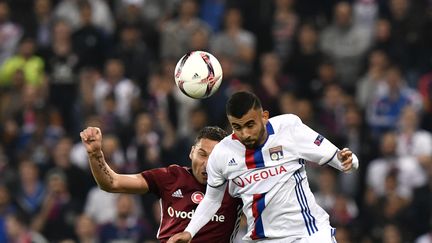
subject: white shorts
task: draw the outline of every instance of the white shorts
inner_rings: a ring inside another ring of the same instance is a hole
[[[328,226],[329,227],[321,227],[318,231],[311,235],[306,237],[294,239],[291,237],[275,239],[266,239],[255,241],[251,241],[249,242],[264,243],[337,243],[336,239],[335,238],[336,229],[332,227]]]

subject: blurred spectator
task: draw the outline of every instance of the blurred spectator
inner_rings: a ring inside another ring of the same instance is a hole
[[[54,25],[54,36],[52,44],[52,49],[48,50],[47,65],[47,73],[49,76],[49,101],[50,105],[58,109],[63,119],[65,130],[69,133],[75,132],[77,129],[74,119],[75,110],[74,106],[77,98],[78,84],[78,77],[76,74],[78,62],[78,56],[73,52],[69,29],[65,22],[56,22]],[[62,37],[63,34],[68,36]]]
[[[9,191],[5,184],[1,183],[0,184],[0,242],[7,242],[7,237],[8,239],[7,233],[6,222],[7,216],[16,212],[16,209],[12,202],[12,199]]]
[[[318,33],[314,26],[305,22],[299,28],[296,42],[291,55],[288,58],[283,71],[293,75],[299,85],[298,84],[297,90],[298,90],[297,94],[302,97],[309,99],[314,99],[315,94],[312,87],[312,81],[316,79],[318,75],[318,67],[323,59],[323,54],[318,48]]]
[[[160,159],[160,144],[161,138],[155,129],[156,124],[154,122],[153,116],[149,113],[144,112],[137,115],[135,122],[135,130],[133,136],[127,149],[128,161],[135,164],[137,169],[136,171],[140,171],[147,170],[153,168],[157,168],[162,166]]]
[[[371,34],[373,32],[376,19],[378,17],[379,11],[379,0],[355,0],[353,4],[353,22],[364,28]]]
[[[101,243],[107,243],[115,241],[134,242],[142,242],[147,239],[151,238],[152,234],[149,230],[148,226],[145,221],[144,222],[137,211],[137,207],[139,206],[132,195],[120,194],[116,201],[116,205],[117,211],[115,219],[111,222],[107,223],[100,228],[99,237]]]
[[[423,37],[422,33],[425,26],[425,23],[428,17],[426,12],[427,8],[421,7],[417,8],[414,2],[406,0],[392,0],[387,2],[389,11],[387,17],[389,20],[392,27],[392,31],[393,41],[395,41],[397,46],[400,50],[399,51],[400,56],[397,60],[404,70],[410,72],[414,71],[414,72],[418,71],[418,66],[422,64],[418,59],[423,56],[422,53],[426,51],[422,45]]]
[[[397,152],[398,156],[411,156],[418,160],[421,165],[426,168],[432,163],[432,135],[430,132],[423,130],[419,128],[419,114],[412,106],[406,106],[402,111],[400,116],[398,120],[398,141]]]
[[[362,109],[365,109],[375,98],[379,89],[380,91],[385,85],[385,78],[387,69],[389,65],[389,59],[387,55],[384,51],[379,49],[375,49],[369,54],[368,59],[368,65],[367,70],[365,75],[358,80],[356,87],[356,101]]]
[[[417,160],[412,157],[403,157],[397,156],[396,150],[398,141],[396,133],[388,132],[383,135],[381,140],[380,147],[381,156],[370,162],[366,174],[366,183],[368,187],[376,196],[384,196],[386,191],[385,184],[386,177],[390,172],[394,173],[396,180],[396,194],[400,197],[406,199],[410,199],[414,188],[425,185],[427,181],[427,177],[426,173]]]
[[[96,82],[93,93],[97,110],[99,114],[104,113],[103,104],[106,97],[112,93],[114,96],[116,105],[115,109],[115,113],[120,119],[121,125],[127,125],[131,121],[133,112],[133,106],[137,101],[140,94],[140,90],[134,82],[124,76],[124,65],[122,61],[118,59],[111,59],[106,62],[105,68],[104,77]]]
[[[430,164],[425,167],[426,172],[427,170],[428,179],[427,183],[423,186],[419,187],[414,190],[413,196],[412,203],[410,208],[411,216],[409,224],[410,224],[412,229],[415,237],[419,237],[418,242],[415,243],[428,243],[432,242],[432,238],[430,237],[432,232],[432,209],[430,205],[432,205],[432,164]]]
[[[52,170],[46,175],[47,193],[40,211],[33,219],[32,226],[31,228],[36,231],[41,232],[45,237],[51,241],[58,241],[71,238],[74,236],[73,229],[73,225],[75,218],[79,211],[79,208],[76,202],[77,197],[72,197],[67,187],[67,179],[65,174],[59,170]],[[81,177],[76,177],[70,180],[79,180]]]
[[[258,81],[255,90],[255,92],[260,99],[264,108],[265,107],[272,114],[279,114],[280,112],[278,109],[278,99],[281,92],[286,91],[296,91],[296,85],[295,81],[290,78],[286,75],[282,73],[281,68],[281,63],[279,57],[274,53],[266,53],[261,56],[260,63],[260,74],[258,77]]]
[[[91,12],[90,16],[90,20],[93,25],[97,26],[102,29],[107,33],[112,33],[114,29],[114,20],[110,9],[106,1],[100,0],[61,0],[55,8],[54,15],[57,18],[64,19],[71,25],[74,30],[78,29],[80,25],[81,5],[90,5],[89,9]]]
[[[24,159],[20,162],[19,167],[19,179],[17,188],[14,196],[17,204],[22,212],[24,212],[27,217],[32,217],[39,211],[45,196],[45,186],[40,178],[39,169],[33,161]]]
[[[158,19],[161,19],[164,16],[153,16],[157,18],[157,19],[149,19],[143,12],[153,11],[154,14],[156,9],[146,5],[154,5],[165,4],[169,1],[141,0],[122,0],[117,2],[121,5],[117,7],[118,9],[116,16],[117,21],[116,22],[116,34],[118,38],[122,37],[120,32],[127,26],[135,26],[140,34],[139,39],[144,42],[148,51],[154,59],[159,56],[160,36]]]
[[[0,67],[3,65],[4,61],[10,57],[14,54],[19,41],[23,33],[21,28],[17,24],[10,20],[10,10],[9,6],[8,1],[0,1]]]
[[[200,18],[208,24],[213,32],[216,33],[220,31],[223,20],[223,16],[225,11],[226,11],[226,0],[202,0],[200,4]]]
[[[77,242],[84,243],[98,243],[97,226],[93,220],[88,216],[84,214],[81,214],[77,219],[75,223],[75,231]]]
[[[30,229],[27,221],[22,216],[13,214],[6,215],[6,220],[5,225],[6,223],[7,237],[7,242],[22,243],[20,242],[48,243],[48,241],[38,232]]]
[[[77,68],[89,67],[98,68],[102,68],[107,55],[109,43],[108,36],[102,32],[101,27],[94,25],[92,21],[93,12],[92,5],[86,1],[82,1],[79,5],[79,15],[80,25],[74,31],[72,36],[73,46],[73,51],[77,54],[79,58],[79,62]],[[76,0],[66,0],[69,1],[78,1]],[[94,1],[100,1],[98,0],[91,0]]]
[[[420,111],[422,107],[421,97],[416,91],[408,87],[403,79],[401,71],[398,67],[392,66],[387,70],[385,78],[385,86],[377,92],[373,101],[368,108],[368,123],[375,137],[386,131],[391,130],[396,128],[398,118],[405,106],[411,105],[418,111]]]
[[[356,172],[339,174],[339,185],[341,185],[341,190],[343,194],[348,195],[356,199],[360,199],[358,195],[361,195],[363,191],[364,179],[368,161],[376,156],[375,148],[375,144],[374,144],[364,120],[363,114],[355,104],[347,105],[344,115],[344,124],[343,147],[349,147],[358,157],[360,162],[362,160],[362,166]]]
[[[143,96],[147,95],[148,77],[151,68],[154,60],[154,54],[152,50],[142,41],[142,30],[136,25],[127,25],[119,29],[120,35],[120,40],[118,44],[113,51],[113,56],[117,58],[123,62],[125,68],[124,73],[125,77],[134,80],[139,86],[142,92]]]
[[[92,184],[90,180],[89,174],[84,171],[78,167],[71,163],[70,155],[72,146],[73,145],[72,140],[68,137],[62,137],[52,149],[51,154],[51,165],[65,176],[65,185],[67,188],[68,194],[73,197],[74,201],[78,204],[76,205],[82,207],[84,203],[84,200]]]
[[[418,82],[418,88],[417,88],[421,96],[422,96],[425,113],[421,123],[422,127],[432,132],[432,71],[423,75]]]
[[[160,54],[161,58],[173,58],[176,60],[187,53],[188,50],[190,50],[190,42],[192,34],[198,29],[209,31],[211,30],[208,25],[197,17],[198,6],[198,2],[195,0],[181,0],[180,5],[178,10],[178,14],[177,18],[171,20],[163,24],[161,28],[161,39]]]
[[[382,242],[385,243],[400,243],[404,242],[404,240],[401,233],[401,228],[396,225],[392,224],[386,224],[383,230]]]
[[[210,51],[211,50],[215,56],[224,56],[233,60],[233,74],[241,77],[250,75],[252,70],[252,66],[255,56],[256,38],[252,33],[243,28],[242,12],[238,8],[232,7],[225,11],[223,31],[215,34],[212,38]]]
[[[14,55],[4,61],[4,62],[0,67],[0,86],[11,86],[13,77],[18,70],[22,70],[23,71],[25,83],[37,87],[41,87],[44,83],[44,74],[45,61],[40,57],[35,54],[35,50],[36,46],[34,39],[28,37],[24,37],[20,42],[18,52]]]
[[[317,67],[316,74],[317,72],[317,78],[312,81],[311,85],[312,99],[314,103],[319,103],[319,99],[323,96],[324,90],[326,86],[339,83],[336,74],[335,66],[334,65],[331,61],[327,60],[322,60]]]
[[[52,42],[52,32],[51,30],[54,20],[52,12],[52,0],[35,0],[33,6],[33,10],[30,15],[27,22],[22,25],[25,31],[26,35],[34,37],[36,43],[39,50],[44,50],[48,48]]]
[[[290,57],[292,53],[294,48],[295,34],[297,30],[299,23],[299,18],[293,7],[295,2],[294,0],[276,0],[274,8],[275,8],[275,12],[273,13],[272,34],[274,50],[273,50],[278,56],[282,63],[285,63],[288,57]]]
[[[345,103],[345,94],[343,90],[337,83],[327,85],[324,89],[323,94],[318,113],[318,120],[322,127],[324,132],[322,135],[326,136],[330,140],[334,141],[335,145],[340,147],[343,137],[344,118],[345,108],[346,110]]]
[[[101,189],[97,186],[94,186],[89,192],[87,196],[84,208],[84,213],[89,217],[98,225],[102,225],[112,221],[115,219],[116,211],[116,203],[118,194],[113,193],[109,193]]]
[[[337,74],[341,85],[346,88],[351,92],[353,92],[355,87],[355,83],[360,74],[360,70],[363,58],[371,44],[370,38],[366,31],[358,26],[352,21],[352,9],[350,3],[346,2],[339,2],[334,8],[334,20],[333,24],[327,27],[322,31],[320,43],[322,51],[327,55],[332,58],[335,64]]]

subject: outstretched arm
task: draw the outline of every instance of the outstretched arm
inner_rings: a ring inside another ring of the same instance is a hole
[[[206,193],[203,199],[198,206],[189,224],[184,231],[173,236],[169,239],[167,243],[185,243],[189,242],[193,237],[203,226],[207,224],[220,207],[224,194],[226,187],[226,183],[216,188],[210,187],[212,186],[207,186]]]
[[[132,174],[128,175],[124,174],[119,174],[111,169],[105,160],[102,150],[102,133],[100,129],[96,127],[88,127],[80,133],[81,139],[87,151],[89,159],[90,166],[93,176],[100,188],[106,191],[111,192],[134,193],[147,193],[149,189],[146,181],[141,174]]]

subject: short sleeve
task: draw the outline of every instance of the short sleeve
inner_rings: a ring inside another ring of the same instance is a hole
[[[210,155],[208,161],[206,170],[207,170],[208,177],[207,181],[207,185],[214,188],[219,187],[224,184],[226,180],[225,179],[223,175],[222,165],[224,160],[221,151],[222,153],[222,148],[221,144],[217,144]]]
[[[338,148],[323,136],[304,124],[302,122],[299,117],[295,117],[294,125],[292,127],[292,131],[294,142],[297,148],[298,153],[300,158],[323,165],[329,163],[336,155]]]
[[[149,192],[153,193],[159,197],[161,197],[161,193],[165,190],[164,185],[166,185],[166,180],[173,177],[172,176],[172,171],[169,169],[175,165],[165,168],[161,168],[153,169],[141,172],[142,177],[143,176],[147,183],[149,188]],[[165,178],[165,180],[161,180],[160,178]]]

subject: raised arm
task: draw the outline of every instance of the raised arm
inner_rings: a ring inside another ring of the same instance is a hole
[[[81,139],[87,151],[89,159],[89,162],[92,174],[100,188],[108,192],[137,193],[147,193],[149,189],[146,181],[141,174],[119,174],[112,170],[106,162],[102,150],[102,133],[100,129],[96,127],[88,127],[80,133]]]

